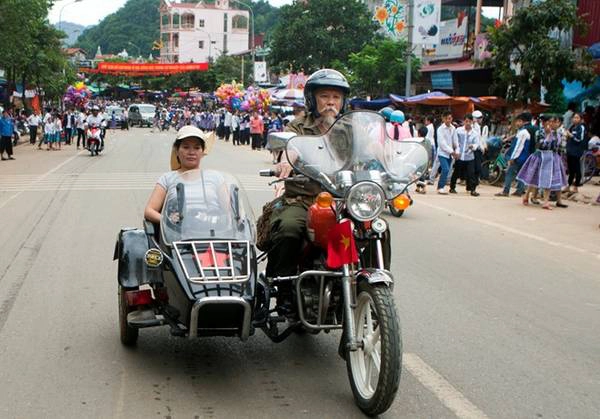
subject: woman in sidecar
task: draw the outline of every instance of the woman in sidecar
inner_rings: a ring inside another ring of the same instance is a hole
[[[244,340],[251,334],[251,319],[255,301],[256,260],[254,247],[255,237],[255,222],[241,185],[232,175],[214,170],[200,169],[200,161],[210,150],[214,141],[214,134],[206,134],[193,126],[186,126],[179,130],[173,147],[170,171],[160,177],[151,195],[144,212],[144,229],[121,229],[115,249],[115,259],[118,259],[119,313],[121,340],[124,345],[135,345],[140,328],[169,325],[173,335],[193,337],[202,336],[238,336]]]

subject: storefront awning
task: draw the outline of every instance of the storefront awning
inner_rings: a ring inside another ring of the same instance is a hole
[[[449,63],[431,64],[421,67],[420,72],[425,73],[425,72],[446,71],[454,72],[465,71],[469,71],[479,69],[470,61],[463,61],[459,62]]]

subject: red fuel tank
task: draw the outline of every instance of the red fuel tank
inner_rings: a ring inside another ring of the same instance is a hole
[[[328,239],[330,230],[336,223],[336,217],[332,207],[323,207],[315,203],[308,209],[307,222],[307,228],[309,237],[311,241],[323,249],[327,249]]]

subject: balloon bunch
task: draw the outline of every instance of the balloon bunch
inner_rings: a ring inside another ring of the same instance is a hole
[[[251,86],[247,90],[243,101],[240,106],[240,109],[244,111],[258,111],[267,112],[271,104],[271,100],[269,92],[265,89],[255,88]]]
[[[219,100],[220,104],[224,106],[230,111],[239,110],[247,112],[250,111],[260,111],[264,112],[268,111],[271,104],[271,100],[269,92],[265,89],[256,88],[251,86],[244,92],[242,85],[233,82],[230,84],[222,84],[215,93],[215,95]]]
[[[81,80],[73,85],[69,86],[63,98],[64,101],[67,106],[72,106],[76,108],[81,108],[85,107],[91,96],[91,93],[84,83]]]
[[[216,90],[215,95],[218,99],[221,105],[225,106],[229,110],[235,110],[240,109],[241,104],[243,100],[244,96],[243,86],[234,82],[230,84],[223,84]]]

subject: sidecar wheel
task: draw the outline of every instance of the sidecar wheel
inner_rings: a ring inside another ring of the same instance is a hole
[[[391,291],[386,285],[380,284],[372,286],[367,283],[363,282],[358,285],[358,293],[354,315],[356,327],[357,339],[361,346],[357,351],[346,351],[347,369],[355,401],[359,408],[369,416],[376,416],[386,411],[391,405],[396,395],[399,386],[402,357],[402,345],[400,325]]]
[[[396,217],[401,217],[404,213],[405,210],[398,210],[392,206],[391,204],[389,208],[391,213],[391,214]]]
[[[121,343],[126,346],[134,346],[137,341],[139,333],[138,329],[130,327],[127,323],[127,316],[129,312],[133,311],[127,304],[125,293],[126,289],[119,285],[118,289],[119,305],[119,315],[120,337]]]

